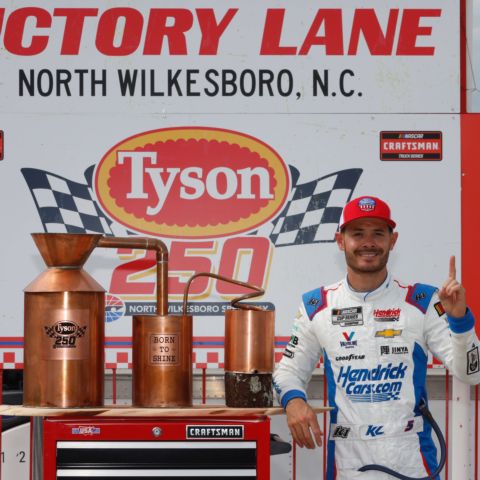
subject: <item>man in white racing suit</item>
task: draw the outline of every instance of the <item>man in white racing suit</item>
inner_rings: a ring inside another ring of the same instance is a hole
[[[274,374],[274,384],[281,404],[286,410],[288,426],[296,443],[301,447],[314,448],[321,445],[321,431],[315,414],[307,402],[306,387],[322,354],[327,382],[329,403],[331,407],[327,462],[327,480],[376,480],[393,478],[385,473],[375,471],[359,472],[361,466],[378,463],[410,477],[426,477],[437,469],[436,450],[431,435],[431,425],[420,415],[419,406],[422,399],[427,400],[426,381],[428,350],[462,381],[472,384],[480,383],[479,341],[475,333],[473,316],[466,304],[464,287],[456,280],[455,257],[450,258],[449,277],[440,290],[425,284],[407,285],[393,278],[387,271],[388,253],[394,248],[398,235],[387,204],[376,197],[359,197],[345,206],[336,239],[338,245],[345,255],[347,266],[346,278],[333,285],[317,288],[304,295],[292,329],[292,334],[279,365]]]

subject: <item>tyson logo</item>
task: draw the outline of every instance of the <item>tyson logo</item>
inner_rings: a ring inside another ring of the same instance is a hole
[[[149,131],[126,139],[109,150],[98,164],[95,175],[95,190],[102,207],[114,219],[128,228],[144,233],[167,237],[202,238],[226,236],[254,230],[277,215],[286,201],[290,186],[288,169],[278,154],[269,146],[257,139],[242,133],[220,129],[197,127],[186,127]]]
[[[54,326],[54,330],[57,335],[66,336],[75,335],[79,328],[77,324],[73,322],[65,321],[60,321],[62,322],[57,322]]]

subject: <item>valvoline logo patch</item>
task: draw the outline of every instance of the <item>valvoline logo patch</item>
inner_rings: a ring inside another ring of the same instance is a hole
[[[343,336],[344,336],[345,340],[350,341],[352,340],[355,332],[353,331],[349,333],[345,332],[342,332]]]
[[[346,348],[355,348],[358,344],[357,340],[353,340],[354,334],[355,336],[355,331],[350,331],[352,332],[342,332],[343,338],[344,336],[345,341],[340,341],[340,343],[341,347]]]
[[[94,185],[98,199],[108,215],[128,228],[144,233],[168,237],[196,238],[221,237],[254,230],[277,215],[285,203],[290,187],[289,170],[278,154],[269,146],[256,138],[237,132],[222,129],[198,127],[181,127],[150,131],[128,138],[111,148],[100,161],[96,169]]]

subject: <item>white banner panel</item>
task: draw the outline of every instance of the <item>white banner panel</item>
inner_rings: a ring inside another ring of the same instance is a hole
[[[261,115],[224,116],[212,115],[176,116],[132,115],[125,117],[104,114],[96,117],[77,115],[68,119],[68,128],[62,128],[62,117],[51,115],[18,115],[0,116],[1,125],[7,125],[5,159],[1,164],[0,193],[4,221],[2,275],[2,332],[5,349],[22,337],[22,288],[45,268],[29,234],[33,232],[95,232],[159,236],[170,248],[170,306],[172,313],[179,313],[185,281],[195,272],[219,273],[263,287],[267,293],[259,301],[276,305],[277,348],[281,349],[303,292],[336,281],[344,275],[344,259],[333,240],[342,207],[349,198],[366,194],[378,195],[390,203],[401,236],[391,257],[391,270],[406,282],[442,283],[447,272],[449,254],[459,254],[460,222],[459,116],[406,115]],[[106,335],[111,347],[128,348],[132,314],[154,313],[155,289],[154,257],[151,252],[95,249],[85,267],[108,290]],[[190,299],[197,347],[222,350],[223,312],[231,298],[244,292],[206,277],[192,283]],[[143,169],[143,183],[140,189],[134,178],[139,167]],[[131,162],[135,151],[145,151],[141,162]],[[262,173],[270,179],[262,198]]]

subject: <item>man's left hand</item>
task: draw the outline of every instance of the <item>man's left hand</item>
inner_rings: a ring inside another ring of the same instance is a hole
[[[464,287],[456,280],[456,275],[455,256],[451,256],[449,266],[449,275],[447,280],[439,291],[439,298],[448,316],[457,318],[462,317],[466,314],[467,307],[466,304],[466,296]]]

